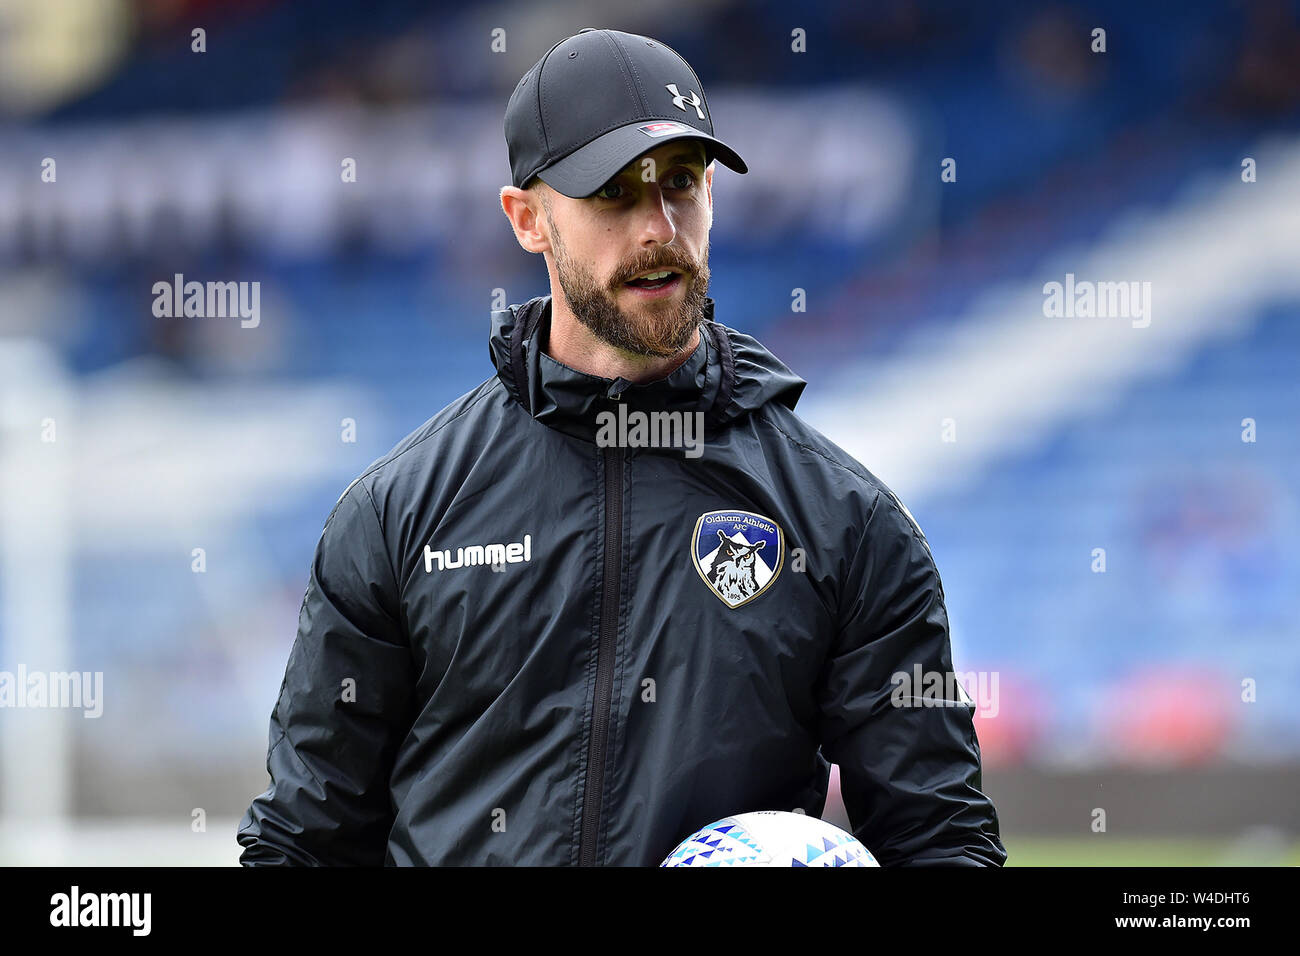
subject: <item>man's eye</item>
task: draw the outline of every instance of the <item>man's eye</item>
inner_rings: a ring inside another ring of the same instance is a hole
[[[613,195],[606,195],[607,191],[612,190],[619,191],[623,190],[622,185],[615,183],[610,183],[603,187],[595,194],[597,198],[608,199],[615,199],[622,198],[621,192],[617,192]]]
[[[674,174],[671,178],[678,189],[688,189],[694,184],[695,178],[691,172],[682,171]],[[685,182],[677,183],[683,177],[685,178]]]

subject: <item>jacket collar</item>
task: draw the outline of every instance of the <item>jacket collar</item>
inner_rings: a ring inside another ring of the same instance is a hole
[[[637,385],[622,379],[606,379],[569,368],[544,353],[538,344],[546,341],[551,319],[551,297],[547,294],[493,313],[489,352],[499,377],[512,397],[537,421],[575,436],[594,441],[598,414],[624,402],[628,410],[704,412],[706,433],[718,429],[773,399],[793,408],[805,383],[755,340],[714,321],[714,301],[707,297],[699,344],[686,361],[664,379]]]

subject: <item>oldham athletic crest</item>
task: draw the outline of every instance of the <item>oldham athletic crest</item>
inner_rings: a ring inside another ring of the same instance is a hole
[[[736,608],[755,598],[770,586],[780,573],[784,554],[783,534],[778,524],[764,516],[745,511],[722,510],[704,513],[698,520],[692,538],[692,560],[701,577],[714,593],[730,608]]]

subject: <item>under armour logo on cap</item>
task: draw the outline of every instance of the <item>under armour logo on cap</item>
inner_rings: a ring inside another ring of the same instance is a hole
[[[687,109],[688,101],[690,106],[694,107],[700,120],[704,120],[705,116],[702,110],[700,109],[702,102],[694,91],[689,91],[691,100],[687,101],[684,95],[679,92],[675,84],[670,83],[665,87],[669,92],[673,94],[672,99],[673,105],[684,111]]]

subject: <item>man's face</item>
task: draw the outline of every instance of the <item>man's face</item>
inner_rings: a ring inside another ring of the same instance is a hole
[[[589,198],[573,199],[547,189],[543,195],[556,276],[575,317],[603,341],[619,349],[642,356],[669,357],[685,349],[703,318],[708,285],[708,235],[712,220],[711,197],[712,168],[706,168],[703,144],[697,141],[675,141],[640,156]],[[662,289],[636,288],[627,281],[663,269],[676,273]]]

